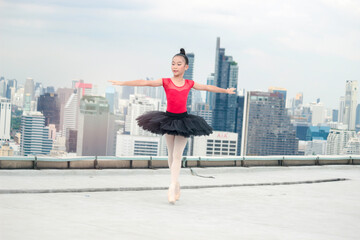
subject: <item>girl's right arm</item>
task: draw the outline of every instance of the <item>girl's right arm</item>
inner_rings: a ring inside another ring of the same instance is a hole
[[[161,77],[160,79],[154,80],[141,80],[123,81],[117,81],[111,80],[107,81],[112,83],[112,85],[129,86],[149,86],[154,87],[163,86]]]

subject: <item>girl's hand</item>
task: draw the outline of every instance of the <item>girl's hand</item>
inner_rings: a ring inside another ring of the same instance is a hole
[[[121,81],[110,80],[107,82],[111,82],[113,86],[114,85],[123,85]]]
[[[235,88],[227,88],[226,91],[226,93],[230,94],[234,94],[237,92],[233,92],[237,89]]]

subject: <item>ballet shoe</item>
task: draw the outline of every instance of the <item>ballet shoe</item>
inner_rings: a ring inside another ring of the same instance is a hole
[[[180,197],[180,185],[178,181],[176,184],[176,192],[175,190],[176,194],[175,197],[176,201],[178,201]]]
[[[170,184],[168,192],[168,200],[170,204],[175,204],[176,198],[175,200],[175,196],[176,184]]]

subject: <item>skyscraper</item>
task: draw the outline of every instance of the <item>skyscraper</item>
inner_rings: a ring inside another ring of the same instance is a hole
[[[111,86],[107,86],[105,92],[105,96],[107,100],[109,105],[109,109],[111,113],[114,113],[115,111],[118,107],[118,95],[116,91],[115,87]]]
[[[37,111],[42,112],[45,118],[45,126],[49,126],[49,124],[54,124],[58,132],[60,129],[59,130],[60,114],[60,105],[59,103],[57,94],[53,93],[46,93],[44,94],[39,96],[37,103]]]
[[[104,97],[96,96],[84,96],[81,100],[80,106],[79,123],[77,138],[77,156],[115,156],[115,143],[116,133],[114,130],[114,122],[115,120],[113,114],[109,114],[109,105],[107,101]]]
[[[259,92],[253,91],[255,92],[248,92],[246,102],[246,111],[243,147],[243,151],[244,155],[266,156],[267,155],[298,155],[298,140],[296,137],[296,133],[295,129],[290,122],[290,118],[287,114],[283,101],[283,95],[279,93]]]
[[[10,139],[11,117],[11,104],[9,99],[4,98],[0,98],[0,141],[9,141]]]
[[[16,92],[17,88],[17,80],[15,79],[9,79],[8,78],[7,83],[6,98],[11,99],[13,94]]]
[[[159,111],[164,110],[165,106],[162,105],[160,99],[156,99],[145,97],[144,95],[136,94],[134,95],[130,95],[128,106],[127,113],[125,120],[125,133],[132,135],[151,136],[155,136],[155,134],[145,130],[138,125],[136,119],[139,116],[143,114],[148,111],[161,110]]]
[[[351,130],[341,129],[331,129],[327,139],[327,149],[326,154],[329,155],[339,155],[343,154],[344,149],[346,145],[350,139],[356,137],[356,135],[355,131]]]
[[[213,112],[212,128],[217,131],[222,131],[233,132],[235,131],[236,111],[236,104],[237,98],[236,94],[215,93],[214,99]],[[237,88],[238,72],[238,66],[231,56],[225,56],[225,48],[220,48],[220,38],[217,37],[215,66],[214,83],[217,87],[224,88]]]
[[[22,156],[32,155],[45,154],[49,154],[52,147],[52,141],[49,137],[49,131],[48,127],[45,127],[45,117],[39,112],[29,112],[24,114],[22,117],[21,130],[21,140],[20,147]]]
[[[32,110],[31,107],[32,102],[34,99],[34,82],[32,78],[27,78],[25,83],[24,92],[24,99],[23,97],[24,102],[23,107],[25,112],[28,112]]]
[[[269,89],[268,89],[270,93],[280,93],[283,97],[283,102],[284,106],[286,105],[286,101],[287,89],[279,87],[275,87],[271,86],[273,87],[269,87]]]
[[[189,62],[189,66],[188,70],[186,70],[183,77],[184,79],[188,79],[193,80],[194,62],[194,53],[187,53],[186,55],[188,58]],[[193,97],[194,91],[195,90],[190,89],[190,91],[188,95],[187,104],[187,111],[190,113],[192,110],[194,104],[193,101],[194,95]]]
[[[343,96],[341,96],[339,100],[339,105],[338,120],[339,123],[343,123],[344,119],[345,103],[345,97]]]
[[[214,97],[215,93],[207,91],[206,92],[206,104],[210,105],[209,106],[209,110],[212,110],[214,105]],[[214,85],[214,73],[211,73],[207,78],[207,85]]]
[[[349,130],[355,130],[356,110],[357,106],[358,90],[358,82],[355,80],[347,80],[346,82],[345,103],[343,122],[343,123],[347,125]]]
[[[56,92],[57,93],[60,107],[60,114],[59,129],[62,130],[63,130],[64,118],[64,109],[65,105],[70,97],[74,91],[74,89],[68,88],[58,88]],[[65,136],[63,133],[62,136]]]

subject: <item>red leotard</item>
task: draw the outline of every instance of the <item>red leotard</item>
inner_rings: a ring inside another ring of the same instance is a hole
[[[164,78],[162,80],[163,82],[163,86],[166,93],[167,101],[167,111],[173,113],[183,113],[187,111],[186,102],[187,104],[187,98],[190,90],[193,86],[195,81],[191,80],[185,79],[185,83],[183,86],[179,87],[174,84],[170,78]]]

